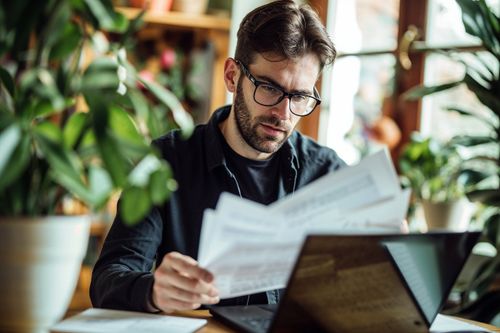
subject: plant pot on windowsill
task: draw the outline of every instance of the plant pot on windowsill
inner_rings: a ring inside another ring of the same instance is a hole
[[[473,213],[473,204],[465,198],[458,199],[444,202],[434,202],[427,200],[423,200],[421,201],[428,230],[437,230],[441,229],[443,230],[464,231],[468,229],[469,223]]]

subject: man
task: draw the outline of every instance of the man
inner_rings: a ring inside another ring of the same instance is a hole
[[[243,20],[239,29],[235,58],[226,59],[224,73],[226,87],[233,95],[233,105],[217,109],[207,124],[198,126],[188,140],[183,141],[175,130],[154,142],[171,166],[179,188],[165,205],[153,209],[144,221],[131,228],[125,226],[118,215],[108,235],[93,273],[90,294],[94,306],[143,311],[162,311],[167,312],[197,308],[203,304],[244,304],[275,303],[279,301],[279,291],[272,291],[220,301],[212,274],[196,263],[203,211],[207,208],[214,208],[221,193],[225,191],[265,204],[269,204],[320,177],[345,165],[333,150],[320,146],[294,130],[300,118],[312,113],[321,101],[315,85],[324,66],[333,63],[336,51],[317,15],[307,6],[298,6],[292,1],[276,1],[253,10]],[[156,270],[150,272],[156,260]]]

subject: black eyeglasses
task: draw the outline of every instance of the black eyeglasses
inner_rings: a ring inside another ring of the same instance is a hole
[[[253,96],[255,102],[263,106],[274,106],[281,102],[285,97],[290,100],[289,107],[291,113],[298,116],[304,117],[312,113],[317,106],[321,103],[321,99],[316,88],[313,89],[314,96],[298,93],[289,93],[278,87],[267,82],[257,80],[249,71],[243,63],[237,60],[234,61],[241,66],[241,68],[250,81],[254,84],[255,88]]]

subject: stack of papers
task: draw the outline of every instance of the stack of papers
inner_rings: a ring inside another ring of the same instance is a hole
[[[199,264],[213,273],[220,297],[225,298],[240,296],[285,287],[306,234],[377,233],[399,233],[407,211],[410,192],[401,190],[396,172],[386,151],[382,150],[362,160],[359,164],[328,174],[284,198],[268,206],[263,205],[226,193],[222,194],[215,210],[206,210],[203,220],[198,257]]]

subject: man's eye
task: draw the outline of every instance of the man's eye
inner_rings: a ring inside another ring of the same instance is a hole
[[[280,95],[281,93],[281,91],[274,87],[270,85],[269,85],[264,84],[259,86],[260,89],[267,94],[274,95]]]
[[[297,103],[301,103],[305,102],[308,98],[308,96],[300,95],[293,95],[292,100]]]

